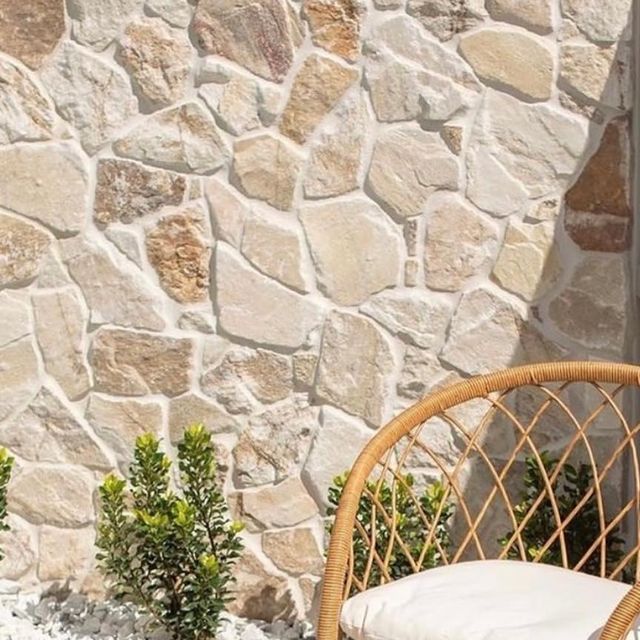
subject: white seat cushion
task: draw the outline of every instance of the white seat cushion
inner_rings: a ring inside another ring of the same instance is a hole
[[[356,595],[345,602],[341,615],[341,627],[346,634],[355,640],[596,640],[602,627],[615,607],[630,587],[624,584],[548,565],[511,561],[488,560],[462,563],[428,570]],[[628,640],[640,638],[637,632],[628,634]]]

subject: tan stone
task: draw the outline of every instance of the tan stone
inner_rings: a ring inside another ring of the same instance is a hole
[[[52,52],[65,30],[65,13],[63,0],[26,0],[18,3],[12,2],[4,3],[0,11],[0,49],[9,55],[20,60],[30,67],[35,68],[39,67],[42,61]]]
[[[193,331],[206,334],[213,334],[215,331],[215,319],[210,312],[194,311],[183,312],[178,319],[178,327],[184,330]]]
[[[147,168],[135,162],[125,160],[105,159],[98,162],[94,212],[94,219],[102,224],[118,221],[129,223],[139,217],[156,212],[168,205],[177,205],[181,203],[186,189],[186,181],[184,177],[164,170]]]
[[[616,42],[619,38],[630,39],[630,25],[629,18],[633,0],[609,0],[605,8],[599,0],[562,0],[561,4],[562,14],[572,19],[582,33],[595,42]]]
[[[361,16],[364,8],[355,0],[307,0],[304,4],[304,14],[309,24],[314,44],[351,62],[355,61],[358,57],[360,45],[359,40]]]
[[[315,390],[316,394],[321,400],[337,406],[354,415],[360,416],[370,423],[378,426],[387,414],[387,406],[391,393],[389,377],[395,366],[393,351],[390,343],[373,322],[361,316],[335,311],[328,317],[323,330],[319,364],[317,369]]]
[[[561,274],[561,263],[554,237],[555,233],[554,225],[549,223],[527,224],[513,219],[506,231],[503,244],[493,269],[492,277],[505,289],[514,293],[528,301],[532,301],[540,298],[553,288]]]
[[[176,396],[186,391],[190,385],[190,374],[194,346],[189,339],[178,339],[146,333],[112,329],[101,329],[94,335],[90,361],[93,368],[95,381],[95,390],[118,395],[136,396],[151,393],[161,393],[170,397]]]
[[[550,97],[553,80],[553,59],[550,51],[544,44],[533,37],[520,32],[494,29],[484,29],[465,36],[460,40],[459,51],[471,66],[482,81],[489,86],[502,90],[510,91],[523,99],[533,101],[544,101]],[[521,72],[526,67],[527,73]]]
[[[95,551],[93,544],[95,533],[94,528],[74,529],[63,529],[47,526],[43,526],[40,531],[39,544],[38,578],[43,581],[57,580],[61,581],[72,580],[82,577],[87,570],[93,558]]]
[[[181,31],[172,29],[161,20],[156,18],[144,18],[128,24],[120,41],[117,58],[130,75],[144,106],[150,109],[166,106],[182,98],[185,92],[192,59],[192,52],[187,35]]]
[[[409,346],[405,351],[402,370],[397,386],[397,390],[400,395],[413,401],[421,399],[429,393],[443,387],[445,383],[458,381],[458,375],[445,369],[435,355],[421,348]]]
[[[9,530],[0,532],[0,545],[3,550],[4,557],[0,566],[0,579],[17,580],[31,569],[36,561],[37,542],[30,526],[23,520],[10,512],[7,519]]]
[[[313,386],[318,357],[316,353],[309,353],[301,352],[293,355],[292,359],[293,369],[293,377],[296,390],[304,389],[308,389]]]
[[[141,402],[133,400],[118,400],[106,398],[96,394],[91,394],[86,412],[86,419],[103,442],[107,444],[116,457],[118,463],[124,470],[132,462],[136,438],[146,433],[151,433],[160,437],[162,430],[162,410],[159,404],[155,402]]]
[[[459,169],[456,159],[437,134],[407,127],[389,130],[379,136],[376,143],[367,179],[368,186],[381,203],[383,207],[393,215],[402,219],[420,214],[428,198],[437,190],[453,190],[458,187]]]
[[[321,310],[315,302],[288,289],[267,278],[251,268],[229,248],[220,244],[216,247],[216,305],[219,310],[218,321],[225,332],[237,337],[247,339],[258,344],[297,348],[304,343],[308,335],[321,321]]]
[[[95,484],[92,474],[84,468],[76,466],[58,467],[35,466],[25,469],[12,479],[9,489],[9,500],[12,505],[12,510],[26,520],[36,525],[45,524],[61,527],[78,528],[94,521],[93,495]]]
[[[0,421],[34,396],[40,385],[40,377],[38,359],[31,339],[27,337],[0,348]]]
[[[457,197],[451,196],[436,203],[427,212],[424,261],[425,280],[428,286],[438,290],[451,291],[459,291],[467,280],[487,270],[495,255],[498,244],[497,232],[492,224]]]
[[[205,196],[210,208],[213,231],[216,238],[223,240],[234,247],[240,249],[244,224],[250,212],[249,208],[234,190],[219,180],[213,178],[205,181]]]
[[[213,367],[205,372],[200,379],[200,385],[203,392],[213,398],[231,414],[249,414],[257,410],[257,403],[255,397],[243,382],[235,364],[251,357],[250,352],[239,349],[227,352],[222,360],[214,363]]]
[[[81,237],[61,241],[60,246],[63,257],[71,276],[81,289],[89,309],[92,323],[97,324],[115,323],[125,326],[161,330],[165,324],[162,318],[162,301],[141,273],[123,258],[111,255],[97,244],[90,244]]]
[[[194,424],[202,424],[213,434],[232,432],[237,432],[240,427],[237,421],[211,402],[192,393],[171,399],[169,406],[169,431],[171,443],[175,443],[180,440],[185,429]]]
[[[88,201],[88,176],[81,157],[70,145],[45,144],[33,146],[4,147],[0,152],[0,165],[3,169],[0,173],[0,206],[10,209],[15,212],[34,219],[55,230],[66,233],[78,232],[84,226]]]
[[[289,100],[281,117],[279,129],[284,135],[301,144],[305,142],[325,115],[333,109],[347,89],[357,80],[358,72],[354,69],[345,67],[326,57],[313,54],[306,58],[295,79],[289,96]]]
[[[454,154],[459,155],[461,154],[464,134],[464,128],[457,125],[444,125],[440,133],[441,136],[448,147]]]
[[[310,291],[303,273],[303,259],[304,253],[303,242],[299,234],[293,229],[289,227],[272,223],[269,218],[253,216],[245,222],[241,248],[242,254],[257,268],[265,274],[292,288],[302,292]]]
[[[323,558],[316,538],[310,528],[295,528],[278,531],[268,531],[262,534],[262,547],[264,552],[274,563],[280,569],[290,574],[299,575],[305,573],[321,575],[324,565]]]
[[[37,276],[50,244],[50,237],[39,228],[21,219],[3,214],[0,210],[0,286],[9,285],[13,286],[26,284]]]
[[[302,38],[295,14],[284,0],[264,0],[235,2],[231,0],[203,0],[198,3],[192,24],[192,29],[198,45],[205,53],[220,55],[240,64],[259,76],[279,83],[283,80],[292,63],[295,51]]]
[[[89,390],[91,383],[84,356],[83,341],[85,330],[84,310],[75,294],[70,290],[37,293],[32,297],[37,338],[43,358],[45,369],[59,384],[69,399],[76,400]]]
[[[285,211],[291,208],[298,175],[302,167],[302,158],[281,140],[269,134],[264,134],[252,138],[241,140],[234,145],[233,169],[232,182],[246,195],[266,202],[276,208]]]
[[[197,103],[191,102],[151,115],[114,143],[114,149],[118,155],[142,161],[147,164],[183,172],[202,174],[214,172],[226,163],[227,151],[212,117]]]
[[[318,275],[320,288],[335,302],[342,305],[353,305],[362,303],[372,294],[398,283],[401,261],[401,238],[396,228],[380,209],[368,200],[360,199],[303,207],[300,211],[300,216],[311,251]]]
[[[30,299],[29,292],[24,290],[13,290],[7,289],[0,292],[0,318],[2,318],[0,325],[0,347],[4,346],[21,339],[31,334],[32,330],[32,326],[30,310]]]
[[[553,26],[552,19],[552,7],[551,0],[487,0],[486,7],[489,14],[494,20],[502,21],[512,23],[526,28],[532,31],[542,34],[546,34],[552,31]]]
[[[409,0],[407,6],[407,12],[414,17],[431,33],[443,42],[449,40],[457,34],[464,32],[476,26],[484,16],[484,0],[464,0],[459,3],[453,3],[449,0]]]

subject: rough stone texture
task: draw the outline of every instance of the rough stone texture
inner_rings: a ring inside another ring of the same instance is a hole
[[[430,392],[438,389],[449,383],[459,382],[459,375],[445,369],[435,355],[410,345],[405,352],[402,370],[397,386],[397,390],[400,396],[415,401],[420,399]]]
[[[183,172],[202,174],[214,172],[226,163],[227,151],[213,120],[199,104],[192,102],[151,115],[143,122],[131,130],[114,144],[114,149],[119,155],[141,161],[147,164]]]
[[[0,164],[3,168],[0,174],[0,206],[35,220],[57,231],[65,233],[74,233],[83,229],[88,203],[88,176],[79,153],[69,145],[45,144],[32,146],[4,147],[0,152]]]
[[[354,305],[362,303],[372,294],[397,283],[401,256],[401,240],[397,231],[382,211],[372,203],[364,200],[355,200],[301,208],[300,215],[317,271],[320,288],[335,302],[342,305]],[[363,264],[368,266],[363,274]]]
[[[301,42],[300,28],[294,13],[284,0],[259,0],[255,2],[244,1],[237,3],[227,0],[203,0],[198,4],[192,25],[192,29],[200,48],[206,53],[220,55],[240,64],[261,77],[278,82],[282,81],[290,68],[296,48]]]
[[[188,390],[193,346],[190,340],[173,338],[145,333],[112,329],[102,329],[94,335],[90,359],[90,363],[93,368],[95,379],[95,390],[116,395],[135,396],[151,393],[161,393],[170,397],[176,396]]]
[[[238,431],[239,427],[237,421],[211,402],[191,393],[171,399],[169,406],[169,435],[172,443],[178,442],[181,438],[184,430],[194,424],[203,424],[211,433],[222,433]]]
[[[188,0],[146,0],[146,8],[156,15],[161,17],[170,24],[177,27],[187,27],[190,21],[192,11]]]
[[[0,349],[0,420],[5,418],[12,412],[33,397],[38,390],[40,377],[39,372],[38,360],[32,341],[28,337],[8,344]]]
[[[281,210],[289,210],[292,205],[295,187],[302,164],[302,158],[285,143],[279,139],[270,135],[262,135],[243,140],[234,145],[233,169],[233,181],[243,193],[250,197],[263,200],[274,207]]]
[[[561,5],[563,15],[571,18],[581,32],[594,42],[613,42],[625,36],[624,32],[630,30],[630,22],[631,0],[613,0],[607,4],[606,12],[597,0],[562,0]]]
[[[65,16],[63,0],[27,0],[23,2],[17,3],[9,2],[4,4],[0,10],[0,49],[9,55],[20,60],[30,67],[35,68],[39,67],[42,62],[53,50],[64,33],[65,29]]]
[[[274,563],[280,569],[290,574],[297,575],[308,573],[320,575],[324,566],[323,558],[316,538],[310,528],[295,528],[278,531],[267,531],[262,536],[262,548],[265,553]]]
[[[94,531],[90,528],[74,530],[43,526],[40,532],[39,543],[40,559],[38,565],[38,578],[43,581],[50,581],[54,580],[63,581],[77,579],[85,573],[94,556],[95,550],[93,546]],[[60,554],[61,549],[66,551]]]
[[[335,311],[328,317],[323,330],[322,340],[316,380],[315,391],[320,399],[343,409],[349,413],[359,416],[376,426],[380,424],[386,414],[386,406],[391,391],[388,386],[388,377],[395,365],[390,343],[371,321],[356,315]],[[351,358],[349,354],[353,348],[359,355],[358,359]]]
[[[357,59],[360,47],[359,38],[361,18],[363,7],[355,0],[307,0],[304,4],[304,14],[309,24],[313,42],[324,49],[341,57],[348,61],[353,62]]]
[[[469,30],[477,25],[484,12],[483,0],[463,0],[453,3],[449,0],[409,0],[407,6],[408,13],[418,19],[425,28],[440,40],[447,41],[457,34]]]
[[[378,137],[371,162],[367,179],[369,187],[385,209],[398,218],[406,218],[419,215],[429,196],[439,189],[452,190],[457,189],[459,168],[456,159],[437,134],[412,128],[391,129]]]
[[[181,203],[186,189],[186,181],[184,177],[167,171],[147,168],[135,162],[112,159],[98,161],[97,180],[94,208],[94,217],[97,222],[104,224],[117,221],[129,223],[139,217],[154,213],[168,205],[177,205]]]
[[[495,20],[512,23],[526,28],[537,33],[545,34],[551,32],[553,27],[552,16],[552,5],[551,0],[486,0],[486,8],[490,16]]]
[[[78,131],[83,146],[88,153],[92,154],[102,147],[136,110],[136,101],[131,91],[130,85],[125,73],[74,43],[65,42],[47,62],[40,74],[43,83],[52,97],[61,116]]]
[[[7,520],[10,530],[0,533],[0,543],[5,553],[0,570],[0,578],[11,580],[16,580],[28,572],[36,560],[36,539],[28,524],[24,520],[10,513]]]
[[[118,60],[129,73],[145,108],[153,109],[170,104],[184,95],[190,65],[191,49],[188,38],[183,32],[172,29],[161,20],[156,18],[145,18],[127,26],[121,39],[118,54]]]
[[[104,230],[104,234],[117,248],[120,252],[140,268],[143,268],[142,259],[142,253],[139,240],[137,234],[132,230],[124,228],[117,228],[113,226]]]
[[[30,298],[23,291],[6,289],[0,292],[0,316],[2,319],[0,326],[0,347],[4,346],[27,336],[32,332],[32,326],[29,309]]]
[[[628,122],[624,117],[610,122],[604,132],[598,148],[588,161],[574,185],[565,194],[566,213],[565,218],[565,227],[569,235],[578,246],[585,250],[615,252],[623,251],[630,246],[631,238],[632,211],[629,198],[629,145]]]
[[[523,99],[533,101],[544,101],[550,97],[553,80],[553,60],[550,50],[540,41],[520,32],[491,29],[485,29],[463,37],[459,46],[461,54],[469,63],[480,79],[489,86],[512,92]],[[527,72],[521,72],[526,65]]]
[[[84,311],[76,295],[70,290],[59,290],[51,292],[46,291],[38,293],[32,297],[37,340],[42,354],[45,369],[61,387],[69,399],[74,400],[85,394],[91,386],[90,376],[86,364],[82,346],[85,329],[83,319]]]
[[[437,290],[458,291],[469,278],[473,277],[487,269],[495,253],[497,245],[497,233],[491,224],[464,202],[454,197],[449,197],[434,204],[427,213],[424,259],[425,280],[427,285]]]
[[[279,128],[282,133],[300,144],[304,143],[325,115],[331,111],[348,88],[354,83],[358,76],[358,72],[351,68],[347,68],[337,63],[330,58],[313,54],[305,60],[294,81],[288,102],[282,115]]]
[[[249,215],[250,209],[240,198],[239,194],[214,177],[206,182],[205,191],[206,199],[209,205],[213,230],[215,237],[224,241],[236,248],[240,248],[245,221]]]

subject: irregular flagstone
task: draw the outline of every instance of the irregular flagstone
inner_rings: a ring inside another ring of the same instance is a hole
[[[187,311],[182,314],[178,319],[178,327],[185,330],[195,331],[206,334],[213,334],[215,331],[215,319],[209,312]]]
[[[550,97],[553,81],[553,59],[550,51],[540,40],[520,32],[494,29],[484,29],[462,37],[458,50],[471,66],[478,76],[486,85],[510,92],[528,101],[545,101]],[[521,71],[526,65],[527,73]]]
[[[234,146],[232,181],[243,193],[250,197],[262,200],[276,208],[285,211],[291,209],[296,184],[303,162],[302,157],[281,140],[268,133],[239,141]]]
[[[67,0],[68,11],[72,20],[72,32],[74,39],[82,44],[97,50],[103,50],[117,37],[123,27],[130,22],[132,18],[141,11],[144,0]]]
[[[437,190],[455,190],[459,183],[459,167],[455,157],[437,134],[408,127],[386,131],[378,137],[374,150],[367,178],[367,184],[375,196],[386,210],[394,216],[402,219],[420,214],[429,197]]]
[[[19,290],[4,290],[0,292],[0,318],[2,318],[2,322],[0,322],[0,347],[21,339],[30,334],[32,330],[32,325],[29,311],[30,305],[29,291]]]
[[[55,117],[54,112],[48,100],[23,70],[9,59],[0,58],[0,144],[7,144],[22,141],[33,141],[50,139],[53,135],[52,131],[54,127]]]
[[[218,244],[216,251],[216,266],[215,270],[216,286],[216,306],[219,311],[218,321],[223,330],[231,335],[260,344],[279,346],[289,348],[297,348],[304,343],[310,331],[321,322],[322,312],[315,302],[288,289],[272,281],[249,267],[229,248]]]
[[[280,569],[290,574],[298,575],[306,573],[321,575],[324,565],[323,557],[317,539],[310,528],[300,527],[278,531],[268,531],[262,534],[262,548],[264,552],[274,563]]]
[[[238,432],[240,428],[239,422],[210,401],[194,394],[190,393],[171,399],[169,406],[169,433],[171,442],[175,443],[181,440],[185,429],[195,424],[202,424],[212,433]]]
[[[31,339],[27,337],[0,348],[0,421],[34,396],[40,385],[40,374],[37,356]]]
[[[102,324],[113,323],[127,326],[160,330],[166,325],[162,317],[162,301],[148,283],[144,275],[119,256],[110,255],[104,248],[80,238],[60,241],[62,256],[73,280],[80,286],[90,311],[92,324]]]
[[[361,306],[360,310],[386,328],[392,333],[401,337],[405,341],[432,350],[439,350],[444,340],[446,330],[452,310],[447,302],[443,301],[435,294],[418,290],[410,291],[394,289],[382,292],[372,297]]]
[[[185,92],[193,54],[187,35],[183,31],[172,29],[162,20],[155,18],[145,18],[129,23],[120,39],[117,59],[129,73],[145,107],[152,109],[168,105],[180,99]]]
[[[26,0],[22,2],[10,2],[3,4],[0,25],[0,50],[23,62],[32,69],[39,67],[43,60],[53,51],[65,30],[65,19],[64,0]]]
[[[209,205],[213,230],[215,237],[224,241],[236,248],[240,248],[245,221],[249,215],[250,209],[233,189],[218,179],[213,178],[206,181],[205,186],[205,196]]]
[[[293,363],[293,374],[295,389],[298,390],[311,388],[313,385],[318,357],[316,353],[309,353],[301,352],[293,355],[292,361]]]
[[[39,228],[21,219],[3,214],[0,210],[0,286],[13,286],[26,284],[37,276],[49,248],[51,240],[49,236]]]
[[[58,288],[73,284],[72,280],[69,276],[65,267],[59,259],[56,250],[58,245],[52,245],[42,261],[39,273],[35,281],[37,288],[41,289],[54,288]]]
[[[437,290],[452,291],[460,290],[467,280],[487,270],[498,248],[498,235],[494,226],[456,196],[451,196],[437,202],[427,211],[424,259],[425,282],[428,286]]]
[[[486,4],[486,8],[491,18],[495,20],[512,23],[526,28],[532,31],[542,34],[546,34],[552,31],[553,27],[552,16],[552,5],[551,0],[487,0]]]
[[[34,462],[44,462],[76,464],[98,469],[111,469],[110,462],[97,443],[68,409],[47,389],[43,388],[20,414],[0,428],[0,442],[23,460]]]
[[[85,361],[83,343],[86,327],[85,311],[71,288],[49,292],[39,292],[32,297],[36,334],[44,362],[45,369],[58,383],[69,399],[74,400],[85,394],[91,386],[90,376]]]
[[[483,0],[465,0],[459,3],[454,3],[449,0],[409,0],[407,6],[407,12],[414,17],[431,33],[443,42],[449,40],[456,35],[477,26],[485,14]]]
[[[587,254],[576,268],[568,285],[549,305],[549,316],[559,330],[566,336],[590,349],[605,349],[619,356],[623,353],[626,325],[627,295],[628,287],[625,274],[625,264],[624,257],[619,255]]]
[[[139,267],[143,268],[142,260],[142,256],[139,239],[135,231],[128,229],[117,228],[110,226],[104,230],[104,235],[117,247],[119,251]]]
[[[397,229],[377,206],[368,200],[344,201],[300,208],[300,217],[317,271],[320,288],[335,302],[342,305],[353,305],[362,303],[372,294],[397,283],[401,264],[402,240]]]
[[[0,544],[3,550],[4,556],[0,570],[0,578],[11,580],[17,580],[28,572],[36,562],[36,552],[37,544],[33,530],[24,520],[9,512],[7,520],[9,531],[0,532]]]
[[[188,0],[146,0],[145,7],[155,14],[162,18],[171,25],[178,27],[187,27],[190,23],[192,11]]]
[[[562,13],[573,20],[581,32],[594,42],[615,42],[622,36],[628,38],[626,34],[630,28],[629,18],[633,0],[610,0],[605,7],[597,0],[562,0],[561,5]]]
[[[502,246],[494,267],[492,276],[503,288],[516,294],[528,301],[539,299],[552,289],[558,280],[562,271],[558,249],[554,240],[555,230],[553,223],[528,224],[513,219],[507,228]]]
[[[266,218],[254,216],[247,220],[244,226],[241,249],[242,254],[263,273],[294,289],[303,292],[310,291],[304,276],[303,265],[303,244],[299,234],[292,228],[273,223]]]
[[[88,205],[88,176],[80,155],[72,146],[65,144],[46,143],[40,145],[10,146],[0,149],[0,164],[3,168],[0,174],[0,205],[63,233],[74,233],[80,231],[84,226]]]
[[[453,372],[446,370],[435,355],[421,348],[409,346],[405,351],[402,370],[397,386],[398,395],[413,401],[419,400],[429,393],[443,387],[447,384],[459,381],[459,376]]]
[[[89,360],[94,372],[95,390],[116,395],[137,396],[152,393],[160,393],[172,398],[189,390],[193,355],[193,342],[188,339],[180,339],[140,332],[101,328],[94,336]]]
[[[43,581],[76,579],[84,575],[94,557],[95,551],[94,545],[95,531],[92,527],[81,529],[62,529],[54,527],[44,526],[40,529],[39,544],[38,578]],[[64,553],[60,553],[60,549],[64,549]]]
[[[223,56],[245,67],[257,75],[280,83],[287,73],[292,63],[295,51],[302,40],[299,24],[294,13],[284,0],[265,0],[233,2],[232,0],[202,0],[198,3],[191,27],[199,46],[205,53]]]
[[[129,82],[124,72],[83,48],[71,42],[65,42],[46,63],[40,74],[41,80],[51,95],[61,116],[78,131],[82,145],[89,154],[93,154],[110,139],[115,132],[136,112],[136,100],[132,93]]]
[[[355,62],[358,56],[360,47],[359,39],[361,23],[361,17],[364,12],[364,7],[356,0],[306,0],[303,7],[305,17],[309,24],[314,44],[351,62]]]
[[[211,363],[211,368],[204,372],[200,380],[200,387],[205,394],[215,399],[228,412],[233,415],[242,414],[250,414],[256,411],[257,405],[255,397],[243,382],[241,376],[236,367],[237,362],[250,357],[249,353],[241,350],[235,350],[230,352],[221,359]],[[275,389],[280,385],[279,381],[275,381]]]
[[[327,319],[323,330],[319,360],[314,390],[319,399],[334,405],[375,425],[379,425],[387,414],[387,405],[391,395],[390,376],[396,365],[391,344],[373,322],[363,317],[348,313],[334,311]]]
[[[172,298],[183,303],[204,301],[208,299],[210,250],[205,234],[203,212],[199,206],[191,206],[181,211],[163,218],[146,234],[146,248],[148,260],[157,273],[162,287]]]
[[[147,164],[177,171],[204,174],[216,171],[226,162],[227,150],[214,121],[199,104],[191,102],[151,115],[114,143],[114,149],[119,155],[141,161]]]
[[[632,209],[630,203],[630,171],[628,163],[630,157],[629,124],[626,116],[611,121],[606,127],[598,148],[588,161],[574,185],[565,194],[566,213],[564,222],[566,231],[575,243],[584,250],[597,251],[619,252],[629,248],[631,241]]]
[[[295,79],[290,93],[288,102],[282,115],[279,126],[280,132],[297,142],[301,144],[305,142],[325,115],[331,111],[345,92],[356,80],[358,76],[357,70],[345,67],[327,57],[312,54],[306,58]]]
[[[165,206],[181,204],[186,188],[186,180],[184,176],[158,169],[149,169],[138,163],[126,160],[105,159],[98,162],[94,210],[94,219],[104,225],[117,221],[128,223],[139,217],[157,212]]]

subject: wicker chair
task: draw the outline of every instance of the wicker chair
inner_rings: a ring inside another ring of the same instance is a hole
[[[395,504],[386,510],[377,492],[384,481],[394,494],[402,485],[420,511],[418,482],[407,486],[406,472],[423,469],[427,476],[437,474],[443,480],[446,497],[455,505],[454,544],[448,549],[440,549],[442,564],[471,560],[514,558],[537,561],[528,556],[522,536],[527,523],[541,504],[551,505],[556,528],[540,553],[556,545],[565,568],[579,570],[596,557],[599,576],[621,581],[623,575],[635,583],[610,616],[600,636],[601,640],[623,639],[640,611],[639,557],[640,469],[635,439],[640,427],[627,418],[640,386],[640,367],[613,363],[565,362],[524,366],[469,379],[429,395],[391,421],[372,438],[356,460],[343,491],[331,534],[318,622],[318,640],[338,640],[341,606],[349,595],[375,586],[392,580],[389,570],[390,559],[402,553],[413,572],[422,571],[426,548],[437,543],[435,525],[438,518],[421,513],[424,524],[424,543],[420,553],[412,553],[395,528]],[[594,480],[572,513],[562,518],[555,492],[558,475],[564,462],[579,460],[588,465]],[[565,538],[568,525],[585,504],[597,502],[598,532],[582,558],[571,564]],[[525,457],[538,463],[545,487],[524,517],[514,515]],[[382,517],[392,531],[382,546],[376,541],[375,526],[367,529],[355,517],[363,495],[370,501],[373,519]],[[613,567],[606,559],[607,537],[622,530],[627,543]],[[549,473],[541,461],[545,450],[551,451],[559,463]],[[357,538],[359,550],[366,549],[367,562],[354,563],[353,547]],[[497,545],[497,523],[501,523],[509,539]]]

